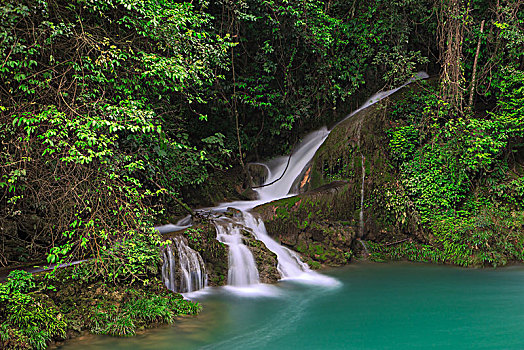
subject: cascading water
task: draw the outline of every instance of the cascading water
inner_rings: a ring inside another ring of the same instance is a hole
[[[378,102],[387,97],[393,94],[399,90],[415,81],[429,78],[429,75],[425,72],[422,71],[415,74],[402,85],[396,88],[390,90],[378,92],[371,97],[362,105],[357,109],[351,113],[335,125],[335,126],[359,112]]]
[[[190,215],[188,215],[180,220],[175,224],[168,224],[160,226],[155,227],[156,230],[161,234],[169,233],[174,232],[181,231],[191,226],[192,224],[192,219]]]
[[[244,287],[255,284],[259,284],[259,276],[255,261],[251,252],[243,243],[242,238],[241,227],[230,221],[226,218],[222,218],[214,221],[215,227],[217,231],[217,239],[228,246],[229,250],[229,260],[228,281],[228,285],[239,287]]]
[[[267,164],[269,171],[265,184],[262,187],[255,189],[261,201],[266,202],[283,198],[292,194],[290,191],[298,176],[302,173],[304,169],[314,156],[317,151],[329,134],[329,131],[325,127],[307,135],[303,141],[297,146],[290,158],[286,157],[280,157],[270,161]]]
[[[278,261],[278,268],[282,278],[294,278],[306,274],[312,275],[312,271],[300,259],[298,254],[280,245],[268,236],[262,221],[254,219],[247,211],[259,205],[292,195],[291,190],[293,185],[329,134],[331,130],[323,128],[306,136],[303,142],[298,146],[290,157],[280,157],[266,163],[259,163],[267,168],[268,172],[266,180],[261,188],[255,189],[259,196],[259,200],[230,202],[211,208],[211,212],[220,212],[232,207],[240,209],[247,219],[242,224],[251,230],[256,238],[264,243],[266,247],[277,255]],[[199,254],[193,250],[181,239],[175,239],[180,262],[179,267],[180,272],[179,287],[176,286],[177,272],[175,253],[172,246],[166,247],[163,251],[162,279],[169,289],[184,292],[191,292],[205,287],[207,280],[203,261]],[[240,230],[232,225],[216,225],[219,240],[228,245],[230,249],[230,272],[229,283],[236,285],[259,284],[258,272],[252,255],[248,248],[244,245],[235,230]],[[360,107],[344,118],[339,123],[351,117],[362,110],[389,96],[414,81],[430,77],[424,72],[419,72],[400,87],[375,94]],[[187,216],[175,224],[171,224],[155,227],[160,234],[184,230],[192,225],[192,216]],[[360,218],[361,236],[364,230],[364,214],[363,210],[365,173],[364,164],[364,156],[362,153],[362,178]],[[77,261],[67,265],[74,265],[84,261]],[[38,268],[37,272],[47,270]],[[361,241],[366,250],[365,244]]]
[[[177,267],[176,263],[175,254],[171,245],[167,245],[162,251],[163,258],[162,271],[162,279],[164,283],[168,289],[173,291],[177,291],[175,280],[176,278]]]
[[[300,279],[311,280],[315,279],[320,280],[326,280],[323,276],[312,271],[307,264],[302,261],[299,254],[279,244],[268,235],[263,221],[259,218],[254,217],[250,212],[243,212],[243,222],[245,226],[251,229],[251,231],[257,240],[262,241],[269,250],[276,254],[278,262],[277,268],[281,276],[281,279]]]
[[[325,127],[306,137],[296,148],[291,157],[280,157],[262,165],[267,167],[268,173],[263,186],[254,190],[258,193],[259,199],[252,201],[241,201],[222,204],[210,210],[220,212],[232,207],[241,210],[241,215],[225,223],[223,217],[215,221],[217,233],[217,239],[229,246],[229,261],[228,284],[238,287],[259,284],[258,271],[253,257],[250,251],[242,242],[241,227],[250,231],[256,239],[263,242],[269,250],[277,255],[279,273],[283,279],[295,279],[324,281],[329,279],[308,269],[308,265],[302,262],[298,254],[282,246],[271,238],[267,233],[263,223],[260,219],[256,219],[247,211],[258,205],[289,196],[294,182],[313,157],[318,149],[327,137],[329,133]]]
[[[256,239],[264,243],[267,249],[274,253],[277,257],[278,264],[277,268],[282,279],[291,279],[326,285],[333,285],[338,283],[335,280],[312,271],[306,263],[302,262],[299,254],[279,244],[268,235],[264,224],[262,220],[257,218],[247,211],[243,211],[233,218],[221,217],[214,221],[217,232],[217,239],[229,246],[229,260],[228,285],[236,287],[252,287],[260,284],[259,276],[254,257],[248,247],[243,244],[242,234],[242,230],[245,230],[252,234]]]
[[[186,242],[182,237],[173,237],[174,246],[171,244],[166,246],[163,251],[162,278],[167,288],[173,291],[180,292],[192,292],[204,288],[207,284],[207,276],[204,263],[199,253],[189,247]],[[178,257],[178,265],[177,263],[176,254]]]

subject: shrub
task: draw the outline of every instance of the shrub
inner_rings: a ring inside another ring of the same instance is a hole
[[[54,338],[64,339],[67,325],[62,316],[53,303],[41,296],[34,295],[32,292],[36,287],[33,276],[27,272],[15,270],[9,274],[7,282],[0,286],[0,318],[5,320],[0,326],[0,335],[7,348],[18,349],[45,349],[49,341]]]

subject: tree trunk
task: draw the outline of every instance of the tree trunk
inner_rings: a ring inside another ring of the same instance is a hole
[[[465,0],[443,0],[438,2],[440,8],[438,22],[438,26],[440,57],[442,66],[441,77],[441,96],[444,103],[449,106],[452,112],[459,116],[463,114],[463,107],[464,81],[462,69],[462,62],[463,56],[462,49],[464,34],[465,23],[467,20],[469,10],[465,7]]]
[[[476,73],[478,60],[480,49],[482,36],[484,29],[484,25],[485,21],[483,20],[482,19],[480,31],[480,35],[478,41],[474,62],[473,68],[471,85],[469,99],[468,107],[471,108],[473,107],[473,100],[475,88],[476,78]]]

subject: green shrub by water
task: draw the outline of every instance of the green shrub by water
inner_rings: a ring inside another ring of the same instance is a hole
[[[136,280],[132,285],[121,280],[105,281],[101,279],[96,280],[89,276],[84,280],[80,280],[76,271],[76,279],[71,277],[71,272],[63,270],[47,277],[39,276],[37,280],[31,274],[16,270],[11,272],[6,282],[0,285],[0,343],[6,349],[45,349],[53,341],[63,340],[69,335],[86,330],[96,334],[102,334],[121,337],[132,336],[138,331],[157,324],[172,324],[177,315],[198,313],[201,308],[199,304],[184,299],[178,294],[166,290],[162,283],[154,277],[150,277],[147,284]]]
[[[68,325],[64,320],[64,316],[60,312],[53,302],[42,293],[38,293],[37,286],[32,275],[23,271],[15,271],[10,273],[6,283],[0,285],[0,320],[3,321],[0,325],[0,337],[6,348],[29,349],[45,349],[49,341],[53,339],[64,339]]]

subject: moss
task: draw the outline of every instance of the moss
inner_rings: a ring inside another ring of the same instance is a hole
[[[370,176],[371,172],[371,165],[370,161],[366,158],[365,157],[364,165],[366,177],[369,176]]]
[[[310,267],[312,269],[317,270],[321,268],[323,266],[320,263],[311,259],[310,259],[306,262]]]
[[[301,242],[296,246],[296,250],[301,253],[306,253],[307,251],[307,244],[305,242]]]
[[[310,182],[310,186],[313,188],[317,188],[323,185],[324,184],[323,179],[323,174],[320,172],[314,169],[312,171]]]
[[[310,254],[324,255],[324,249],[322,245],[318,244],[312,244],[311,246],[310,244],[309,250]]]
[[[214,274],[212,275],[208,275],[208,283],[211,285],[216,286],[225,285],[227,281],[226,278],[226,276],[222,274]]]
[[[289,217],[289,213],[288,208],[284,207],[278,207],[276,211],[276,216],[279,218],[284,219]]]
[[[338,264],[350,260],[352,252],[354,233],[358,231],[359,225],[362,162],[361,153],[365,155],[364,169],[366,173],[364,207],[364,238],[379,245],[386,242],[394,242],[408,237],[417,243],[388,246],[384,244],[371,255],[370,259],[381,260],[392,258],[452,263],[462,265],[504,264],[512,260],[522,260],[522,225],[519,226],[519,214],[513,209],[499,215],[493,213],[482,216],[468,216],[468,220],[464,220],[459,216],[451,218],[453,222],[431,222],[422,224],[418,213],[404,187],[397,169],[399,165],[389,158],[389,142],[386,130],[397,106],[393,102],[403,99],[407,89],[341,122],[335,127],[315,155],[311,164],[312,172],[307,192],[293,198],[291,206],[286,200],[274,202],[257,209],[264,217],[268,233],[304,255],[305,259],[324,264]],[[330,188],[325,185],[338,178],[347,179],[347,184]],[[504,194],[522,186],[510,185],[493,191]],[[490,222],[488,227],[476,226],[476,221],[483,223]],[[490,230],[488,243],[483,237],[486,230]],[[522,168],[517,163],[514,167],[517,174]],[[507,217],[518,224],[508,223]],[[353,233],[343,233],[344,229]]]
[[[305,260],[312,260],[324,265],[337,266],[348,262],[342,252],[349,250],[354,232],[351,222],[356,223],[348,219],[348,214],[347,199],[352,193],[344,182],[337,185],[297,196],[290,202],[294,205],[289,205],[290,201],[276,201],[254,209],[262,214],[268,233],[281,242],[302,254]],[[284,207],[288,215],[285,219],[277,215],[280,207]],[[339,221],[345,221],[345,225],[340,224]]]

